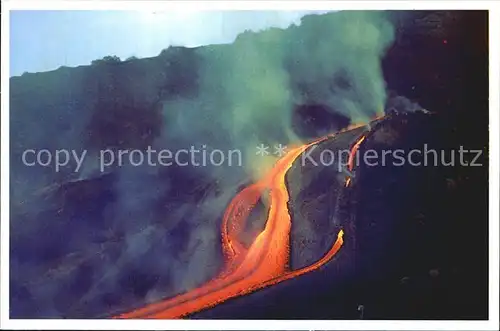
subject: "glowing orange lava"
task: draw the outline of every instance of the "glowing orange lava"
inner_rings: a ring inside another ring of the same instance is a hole
[[[362,135],[355,143],[351,149],[349,154],[348,163],[348,169],[351,173],[353,171],[355,158],[360,146],[366,138],[366,136]],[[352,180],[350,176],[347,176],[345,184],[345,187],[349,187],[350,183],[351,185]]]
[[[349,156],[348,163],[348,167],[349,171],[352,171],[354,167],[354,163],[356,156],[357,151],[358,151],[360,146],[365,139],[365,136],[361,136],[353,146],[351,149]]]
[[[279,159],[269,174],[260,181],[242,190],[231,202],[226,210],[222,224],[222,244],[225,261],[224,268],[218,276],[200,287],[183,294],[144,307],[115,317],[118,318],[142,318],[165,319],[180,318],[190,314],[216,305],[231,298],[243,295],[303,274],[318,268],[329,261],[343,245],[343,230],[339,231],[336,241],[330,250],[322,259],[307,267],[293,271],[289,270],[289,262],[291,219],[288,210],[289,195],[285,182],[285,176],[296,158],[310,146],[328,138],[327,136],[311,143],[291,149],[283,158]],[[270,190],[270,207],[265,229],[259,234],[250,247],[246,248],[238,238],[252,209],[265,189]]]

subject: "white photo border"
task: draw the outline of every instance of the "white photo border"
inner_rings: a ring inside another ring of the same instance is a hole
[[[495,1],[250,1],[120,1],[77,1],[8,0],[2,2],[1,31],[1,139],[1,230],[0,325],[2,329],[82,329],[152,330],[156,329],[187,330],[206,330],[210,329],[225,330],[333,330],[337,329],[342,330],[402,330],[406,329],[435,330],[499,330],[499,324],[499,180],[499,134],[500,114],[499,103],[500,87],[499,83],[500,67],[500,3]],[[65,320],[9,319],[9,149],[9,40],[9,15],[11,10],[142,10],[145,8],[159,10],[298,10],[380,10],[384,9],[401,10],[427,9],[466,10],[489,10],[490,68],[490,89],[489,112],[490,123],[489,166],[489,321],[379,321],[359,320],[355,321],[335,320],[140,320]]]

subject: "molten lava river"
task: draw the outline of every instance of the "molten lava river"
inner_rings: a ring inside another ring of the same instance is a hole
[[[316,269],[328,262],[339,250],[343,244],[343,230],[339,231],[336,241],[326,255],[315,263],[307,267],[293,271],[289,269],[289,259],[291,220],[287,205],[289,197],[285,181],[285,175],[299,155],[310,146],[318,143],[328,138],[328,136],[308,144],[291,149],[283,158],[279,159],[268,175],[260,181],[244,189],[231,201],[225,213],[222,224],[222,244],[225,261],[223,270],[216,277],[200,287],[183,294],[116,316],[115,318],[154,319],[170,319],[181,318],[196,312],[216,305],[234,297],[241,296],[288,279],[296,277]],[[265,228],[248,248],[239,241],[239,236],[251,211],[265,190],[270,190],[270,204],[267,222]],[[350,152],[355,152],[363,139],[359,139]],[[352,171],[352,160],[348,166]]]

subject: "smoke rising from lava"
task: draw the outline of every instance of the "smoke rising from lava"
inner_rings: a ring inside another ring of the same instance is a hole
[[[304,18],[299,26],[293,26],[286,30],[276,28],[256,33],[248,32],[239,35],[232,46],[210,46],[196,49],[197,67],[197,90],[195,94],[184,97],[170,98],[163,102],[164,126],[163,134],[156,142],[159,146],[175,141],[185,144],[207,144],[209,148],[230,149],[239,148],[243,154],[243,168],[206,167],[191,170],[218,181],[225,193],[223,198],[205,198],[203,204],[204,208],[223,211],[238,186],[250,179],[256,181],[274,164],[273,156],[266,159],[254,156],[256,145],[299,144],[301,140],[292,129],[292,113],[296,105],[307,104],[321,104],[350,118],[352,122],[363,122],[380,113],[385,102],[385,85],[381,70],[381,57],[393,39],[393,28],[382,12],[340,12],[323,15],[313,15]],[[193,227],[192,237],[215,238],[219,230],[215,219],[208,219],[205,209],[199,216],[211,226]],[[191,277],[193,268],[198,269],[197,279],[210,278],[209,271],[189,266],[198,261],[189,259],[186,264],[177,266],[173,272],[185,280]],[[217,249],[210,240],[201,240],[191,253],[200,250],[216,255]],[[204,235],[195,235],[200,231],[205,231]],[[193,285],[202,283],[188,281]]]
[[[44,307],[37,313],[44,316],[73,315],[94,315],[108,308],[106,302],[111,302],[115,307],[137,304],[140,299],[153,300],[194,288],[214,276],[221,264],[220,221],[225,208],[242,184],[259,179],[273,164],[273,157],[265,161],[255,155],[256,145],[299,144],[301,139],[292,128],[292,116],[296,105],[319,104],[348,117],[353,122],[363,122],[380,112],[385,102],[385,85],[380,65],[384,50],[392,43],[394,32],[385,13],[353,11],[303,17],[300,25],[288,28],[243,33],[230,45],[216,45],[190,49],[171,47],[159,56],[163,66],[160,71],[143,59],[144,67],[131,63],[118,66],[84,68],[86,72],[81,81],[67,75],[76,86],[66,91],[63,83],[55,89],[54,95],[63,92],[77,107],[68,113],[66,101],[49,117],[54,118],[53,131],[36,129],[37,136],[30,135],[15,113],[11,112],[16,134],[12,140],[19,143],[19,148],[60,147],[71,141],[70,149],[89,148],[89,155],[97,155],[96,150],[110,147],[143,148],[149,144],[156,149],[206,145],[207,149],[242,150],[244,167],[192,167],[180,169],[162,169],[147,167],[123,167],[110,170],[117,179],[111,186],[114,196],[101,212],[67,217],[65,224],[74,236],[102,230],[95,220],[102,218],[112,237],[122,238],[118,245],[107,240],[104,248],[106,259],[95,256],[91,248],[78,251],[89,267],[92,283],[75,294],[72,306],[34,297],[31,307]],[[41,289],[52,293],[42,296],[48,299],[67,292],[64,286],[78,279],[78,268],[66,275],[40,276],[42,287],[18,281],[32,294]],[[14,225],[12,233],[22,233],[14,240],[16,246],[23,242],[23,233],[35,233],[51,221],[38,211],[53,208],[43,199],[29,205],[31,231],[23,231],[29,224]],[[33,180],[12,189],[15,201],[24,202],[25,192],[32,190],[37,176],[31,175]],[[26,264],[15,275],[41,274]],[[63,175],[44,177],[44,183],[64,182]],[[93,169],[87,168],[96,162],[89,162],[78,179],[88,179]],[[69,126],[66,134],[54,135],[58,128]],[[86,237],[71,245],[87,247]],[[20,203],[18,208],[12,207],[14,214],[27,211]],[[19,97],[21,109],[32,98]],[[75,102],[77,91],[83,91],[80,96],[86,103]],[[32,116],[39,116],[38,106],[32,106]],[[20,171],[16,177],[27,178],[27,171]],[[81,137],[91,136],[90,142]],[[51,99],[44,103],[49,107]]]
[[[238,36],[233,45],[226,47],[207,47],[196,50],[201,63],[198,73],[198,93],[196,97],[183,98],[165,102],[164,113],[167,118],[165,131],[172,137],[184,137],[191,142],[198,141],[214,145],[227,144],[234,148],[241,148],[245,153],[246,171],[258,178],[262,171],[261,160],[255,160],[255,146],[263,143],[268,145],[298,143],[299,139],[292,129],[292,113],[295,105],[308,104],[321,104],[350,118],[352,122],[365,122],[382,111],[385,101],[385,85],[381,69],[381,57],[394,38],[393,28],[383,12],[352,11],[308,16],[303,18],[300,25],[293,25],[286,30],[275,28],[256,33],[246,32]]]

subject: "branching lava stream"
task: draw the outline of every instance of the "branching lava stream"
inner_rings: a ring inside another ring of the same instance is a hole
[[[222,244],[225,261],[223,271],[213,279],[200,287],[179,295],[115,317],[116,318],[142,318],[165,319],[181,318],[198,311],[214,306],[231,298],[243,295],[303,274],[318,268],[330,260],[343,245],[343,230],[339,231],[336,241],[327,254],[317,262],[307,267],[293,271],[289,270],[289,261],[291,218],[288,211],[288,204],[289,196],[285,182],[285,176],[298,156],[310,146],[328,138],[328,136],[308,144],[291,149],[283,158],[279,159],[268,175],[260,181],[242,190],[231,202],[227,208],[222,223]],[[245,223],[253,207],[266,189],[270,190],[270,204],[268,216],[265,228],[257,237],[248,249],[239,240],[239,234],[245,227]]]

